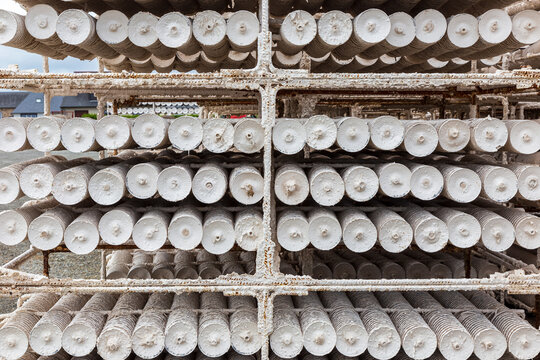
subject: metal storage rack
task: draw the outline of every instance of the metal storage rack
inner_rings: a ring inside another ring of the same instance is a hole
[[[273,300],[278,295],[305,295],[310,291],[397,291],[482,290],[500,291],[510,294],[536,294],[536,316],[540,318],[540,276],[539,272],[517,271],[523,264],[503,254],[487,253],[490,259],[512,269],[505,274],[485,279],[394,280],[315,280],[310,277],[285,275],[279,272],[279,250],[275,239],[276,217],[276,201],[273,190],[274,160],[272,141],[272,130],[275,123],[278,99],[300,95],[306,99],[302,111],[305,116],[311,114],[317,101],[309,101],[329,94],[339,104],[361,104],[366,98],[372,101],[387,97],[397,98],[417,104],[431,97],[441,97],[440,106],[454,98],[470,104],[471,113],[476,113],[481,100],[491,100],[502,105],[506,117],[510,112],[508,98],[537,93],[540,82],[540,70],[500,71],[496,73],[432,74],[314,74],[306,70],[277,70],[272,63],[272,34],[270,30],[269,0],[259,0],[259,18],[261,25],[258,44],[258,64],[253,70],[223,70],[214,73],[152,74],[122,73],[105,73],[102,67],[99,73],[85,74],[69,74],[39,73],[8,70],[0,70],[0,88],[45,93],[45,114],[50,114],[50,97],[60,95],[74,95],[84,92],[94,93],[98,97],[101,117],[106,101],[116,104],[125,100],[146,101],[161,99],[180,101],[203,101],[215,104],[229,104],[235,101],[259,104],[259,116],[265,131],[263,158],[264,183],[263,213],[265,241],[257,248],[256,275],[230,275],[211,280],[105,280],[105,251],[123,248],[99,245],[98,250],[102,251],[102,280],[59,279],[49,278],[48,255],[53,252],[63,252],[63,247],[44,253],[44,277],[15,270],[22,264],[40,251],[33,248],[0,267],[0,296],[20,296],[24,294],[48,292],[60,293],[135,292],[221,292],[228,296],[253,296],[258,300],[259,331],[265,338],[260,359],[269,359],[268,335],[272,332]],[[301,256],[309,259],[310,251],[306,250]],[[470,251],[463,251],[465,258],[470,257]],[[536,266],[540,267],[540,249]],[[20,0],[21,4],[34,3]],[[479,253],[486,254],[485,250],[479,249]]]

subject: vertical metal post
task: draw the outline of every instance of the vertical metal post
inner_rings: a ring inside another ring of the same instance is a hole
[[[277,254],[277,246],[275,240],[276,213],[273,186],[274,170],[272,136],[272,131],[275,124],[276,116],[276,97],[278,89],[270,85],[260,87],[260,110],[261,122],[265,132],[265,137],[263,161],[264,179],[263,218],[263,223],[264,233],[268,236],[258,248],[257,259],[257,269],[256,276],[265,277],[272,276],[279,271],[279,258]]]
[[[49,62],[49,58],[45,56],[43,56],[43,72],[45,73],[49,73],[50,71]]]

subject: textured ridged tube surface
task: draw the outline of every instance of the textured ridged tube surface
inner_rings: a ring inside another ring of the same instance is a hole
[[[382,309],[380,304],[373,293],[361,292],[351,292],[347,294],[355,308],[366,309],[360,312],[360,316],[368,334],[368,343],[367,348],[370,355],[375,358],[381,360],[392,359],[399,351],[401,347],[401,342],[399,334],[390,318]]]
[[[518,359],[531,359],[536,357],[540,352],[540,332],[523,319],[487,294],[479,290],[474,292],[465,294],[472,303],[478,308],[498,310],[497,312],[489,316],[490,321],[503,333],[507,340],[509,352]]]
[[[439,350],[446,359],[464,359],[468,358],[472,355],[474,348],[474,343],[472,337],[463,325],[446,309],[430,295],[426,292],[407,292],[403,294],[407,300],[413,307],[432,310],[422,315],[426,322],[435,333],[437,337],[438,345]]]
[[[101,332],[106,321],[106,315],[100,312],[111,310],[114,306],[117,300],[117,296],[105,293],[97,293],[99,294],[93,295],[64,331],[62,337],[62,347],[68,353],[73,356],[85,356],[91,353],[94,349],[97,343],[97,339]]]
[[[383,307],[393,309],[398,311],[390,313],[389,315],[401,337],[403,349],[408,356],[414,359],[425,359],[430,357],[437,350],[437,340],[436,336],[423,319],[399,292],[382,292],[377,294],[377,297]]]
[[[323,356],[329,354],[336,345],[337,337],[335,330],[330,319],[325,311],[323,306],[316,292],[311,292],[306,296],[294,297],[297,308],[301,309],[300,316],[300,322],[302,327],[304,347],[311,354],[317,356]]]
[[[46,312],[59,300],[59,295],[43,293],[32,295],[22,306],[18,308],[12,316],[5,322],[0,330],[0,350],[3,357],[8,360],[15,360],[20,358],[26,353],[29,346],[29,339],[32,329],[40,319],[36,312]]]
[[[200,306],[201,310],[204,310],[199,317],[199,333],[198,340],[199,350],[205,355],[211,357],[218,357],[227,353],[231,346],[231,334],[229,328],[229,322],[228,315],[221,310],[226,308],[226,300],[222,293],[201,293]]]

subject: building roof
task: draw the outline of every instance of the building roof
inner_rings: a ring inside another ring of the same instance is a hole
[[[83,94],[79,94],[76,96],[64,96],[61,105],[61,109],[72,108],[97,108],[98,104],[96,97],[92,94],[85,93]]]
[[[29,93],[27,92],[0,92],[0,109],[14,109],[26,98]]]
[[[29,93],[19,105],[15,109],[12,113],[15,115],[26,114],[44,114],[44,95],[41,93]],[[60,112],[61,108],[60,106],[64,97],[53,97],[51,100],[51,112]]]

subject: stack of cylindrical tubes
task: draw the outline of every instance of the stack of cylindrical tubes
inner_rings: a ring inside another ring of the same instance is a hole
[[[505,165],[485,163],[481,164],[470,164],[439,156],[428,160],[410,160],[399,157],[380,159],[373,156],[361,155],[355,158],[344,156],[334,163],[325,164],[289,163],[278,168],[274,186],[275,195],[283,204],[292,206],[304,203],[309,198],[321,206],[334,206],[346,199],[359,203],[365,203],[379,195],[395,199],[410,197],[425,201],[444,198],[463,204],[473,202],[480,198],[499,203],[505,203],[515,198],[536,201],[540,199],[540,195],[536,182],[540,170],[539,166],[516,163]],[[353,165],[359,161],[361,165]],[[326,156],[320,159],[327,160]]]
[[[308,265],[301,261],[299,265],[304,275],[309,275],[317,279],[365,279],[369,280],[384,279],[442,279],[463,278],[467,277],[464,258],[448,252],[429,253],[422,251],[410,249],[398,254],[374,249],[360,255],[347,249],[336,249],[332,251],[318,251],[313,254],[313,265]],[[495,263],[488,261],[477,255],[472,255],[470,261],[470,278],[488,278],[490,275],[501,271],[501,267]]]
[[[450,244],[459,248],[470,248],[479,243],[491,251],[499,252],[507,250],[514,244],[519,244],[522,248],[538,249],[540,245],[538,234],[539,218],[534,215],[515,208],[497,207],[489,209],[478,207],[455,208],[439,207],[425,209],[413,203],[401,203],[402,207],[394,209],[378,203],[363,210],[354,207],[346,208],[339,212],[329,209],[314,207],[311,211],[304,212],[293,208],[282,211],[277,217],[277,241],[283,249],[290,251],[301,251],[310,245],[319,250],[330,250],[341,244],[353,252],[360,253],[370,250],[377,244],[390,253],[399,253],[405,251],[412,243],[427,253],[434,253],[443,249]]]
[[[262,199],[263,185],[263,178],[258,166],[234,162],[241,160],[252,161],[239,155],[233,156],[230,170],[213,162],[205,163],[205,158],[197,158],[192,155],[183,157],[188,160],[184,163],[175,163],[178,159],[177,153],[168,151],[161,154],[125,152],[117,157],[113,157],[100,161],[94,161],[89,158],[81,158],[69,162],[57,157],[47,157],[6,167],[0,169],[0,176],[4,189],[0,197],[0,204],[8,204],[24,195],[34,199],[43,199],[51,195],[62,205],[77,205],[90,198],[99,205],[107,206],[116,204],[127,197],[138,199],[150,199],[158,196],[169,202],[178,202],[186,199],[191,193],[199,203],[212,204],[222,200],[229,190],[235,201],[245,205],[254,205]]]
[[[61,245],[65,246],[71,251],[78,254],[89,254],[101,244],[116,246],[132,244],[143,251],[156,251],[167,245],[182,250],[192,250],[201,246],[212,254],[224,254],[237,245],[245,251],[255,251],[264,238],[262,214],[260,210],[247,208],[231,212],[228,208],[200,211],[196,207],[184,206],[177,208],[136,208],[132,202],[107,210],[96,208],[84,209],[80,214],[69,208],[59,207],[39,210],[31,206],[1,212],[3,244],[12,246],[28,239],[33,246],[41,250],[51,250]]]
[[[11,316],[9,321],[0,329],[0,344],[5,350],[2,356],[6,359],[13,360],[21,358],[30,350],[39,355],[56,359],[68,359],[99,355],[98,359],[115,360],[131,358],[132,354],[142,359],[151,359],[166,355],[183,357],[199,352],[209,358],[220,358],[228,353],[245,356],[244,360],[250,360],[262,347],[262,339],[257,328],[257,304],[253,297],[234,297],[226,298],[222,293],[200,293],[173,294],[155,293],[150,295],[137,293],[81,295],[69,294],[62,296],[51,294],[34,294]],[[217,345],[212,339],[218,339]]]
[[[540,353],[539,331],[513,311],[482,291],[454,292],[384,292],[378,293],[356,292],[311,292],[306,296],[278,296],[275,301],[274,331],[270,337],[270,348],[275,355],[287,359],[297,358],[304,350],[314,356],[338,356],[356,357],[365,353],[376,359],[390,359],[400,352],[411,359],[427,359],[436,353],[446,358],[468,358],[474,354],[481,359],[499,359],[507,352],[519,359],[532,359]],[[62,296],[47,294],[32,295],[8,320],[0,330],[0,343],[8,348],[4,355],[8,360],[21,358],[30,349],[42,356],[53,356],[64,359],[64,353],[78,357],[90,356],[95,350],[102,359],[126,359],[133,353],[144,359],[152,359],[159,355],[187,356],[198,351],[210,358],[218,358],[232,351],[245,356],[256,354],[262,346],[262,339],[258,332],[256,319],[257,305],[254,298],[232,296],[227,299],[220,292],[172,294],[156,293],[150,295],[137,293],[83,295],[69,294]],[[17,345],[7,347],[8,342]]]
[[[106,274],[106,279],[120,279],[124,278],[137,279],[214,279],[220,276],[235,273],[239,275],[246,274],[254,275],[255,271],[255,252],[232,251],[221,255],[214,255],[204,250],[189,251],[181,250],[162,250],[155,252],[146,252],[138,250],[115,250],[107,257]]]
[[[497,62],[496,57],[524,46],[531,45],[540,39],[540,32],[534,24],[540,23],[540,15],[533,10],[525,10],[510,17],[504,10],[489,6],[471,10],[461,13],[449,12],[444,9],[437,10],[432,8],[411,12],[395,11],[400,6],[365,9],[353,18],[339,10],[326,11],[317,19],[306,10],[299,9],[288,14],[283,20],[279,29],[279,40],[273,57],[275,66],[286,68],[296,68],[300,65],[303,54],[311,58],[311,70],[315,72],[402,72],[451,71],[452,64],[446,69],[449,62],[456,58],[457,50],[462,60],[482,60],[488,67],[490,62]],[[464,10],[458,4],[458,11]],[[300,27],[295,25],[302,23]]]
[[[64,118],[52,116],[46,116],[34,118],[5,118],[0,125],[1,138],[0,151],[13,152],[32,148],[42,152],[50,152],[56,150],[67,150],[74,153],[81,153],[97,150],[114,150],[140,148],[145,149],[161,149],[171,146],[182,151],[190,151],[202,148],[214,153],[223,153],[233,149],[243,153],[256,153],[262,149],[264,141],[264,131],[258,119],[243,119],[236,121],[229,119],[213,119],[203,120],[189,116],[167,119],[155,114],[144,114],[133,119],[115,115],[109,115],[97,120],[90,118]]]
[[[355,117],[348,117],[333,119],[324,115],[318,115],[305,119],[278,119],[273,134],[273,143],[276,150],[283,154],[295,154],[303,150],[306,146],[314,150],[323,150],[338,147],[346,152],[355,153],[367,149],[383,151],[402,150],[415,157],[425,157],[435,152],[448,153],[459,152],[466,149],[480,152],[493,153],[502,150],[523,154],[532,154],[540,151],[540,138],[537,134],[540,129],[540,124],[530,120],[518,120],[502,121],[491,117],[471,120],[445,119],[431,121],[423,120],[400,120],[392,116],[383,116],[373,119],[363,119]]]

